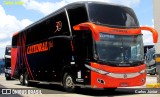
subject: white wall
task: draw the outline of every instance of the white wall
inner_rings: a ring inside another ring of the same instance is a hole
[[[159,32],[159,36],[158,43],[156,45],[156,54],[160,54],[160,0],[153,0],[153,9],[154,23],[154,28]]]

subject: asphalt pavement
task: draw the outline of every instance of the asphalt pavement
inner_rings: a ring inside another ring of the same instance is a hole
[[[157,80],[156,76],[152,76],[148,75],[147,76],[146,84],[144,85],[143,86],[127,88],[118,88],[114,91],[109,91],[102,89],[94,89],[86,88],[78,89],[74,92],[76,93],[71,93],[65,92],[61,86],[57,85],[52,85],[45,83],[41,83],[31,87],[24,86],[20,85],[19,81],[18,80],[14,80],[6,81],[3,73],[2,75],[1,73],[0,78],[0,93],[4,92],[2,93],[4,94],[0,94],[0,97],[91,97],[124,97],[122,96],[129,97],[152,97],[152,96],[156,97],[160,97],[160,89],[155,88],[155,89],[146,88],[146,85],[147,84],[152,83],[156,83],[157,81]],[[11,92],[11,94],[6,94],[4,93]],[[2,90],[3,88],[3,92]]]

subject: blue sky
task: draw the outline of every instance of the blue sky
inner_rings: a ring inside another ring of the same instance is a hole
[[[11,38],[13,33],[22,29],[28,25],[42,18],[50,13],[67,4],[76,1],[82,1],[80,0],[0,0],[0,58],[2,57],[4,53],[4,49],[6,45],[11,44]],[[97,0],[99,1],[108,2],[112,3],[125,5],[130,7],[133,8],[138,18],[140,25],[145,25],[153,27],[153,7],[152,0]],[[7,5],[3,3],[6,1],[21,1],[25,3],[22,5]],[[144,42],[147,44],[152,44],[152,41],[146,41],[150,39],[151,39],[151,34],[148,34],[144,35]]]

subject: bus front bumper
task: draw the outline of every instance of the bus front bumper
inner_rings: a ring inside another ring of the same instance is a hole
[[[92,77],[91,82],[91,87],[94,88],[108,88],[123,87],[128,87],[137,86],[141,86],[145,84],[146,80],[146,73],[141,74],[131,78],[131,76],[135,76],[134,75],[124,74],[115,75],[115,77],[111,77],[107,75],[103,75],[92,71],[91,73]]]

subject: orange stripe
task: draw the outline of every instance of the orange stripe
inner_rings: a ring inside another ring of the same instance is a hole
[[[12,35],[15,36],[19,33],[17,32]]]

